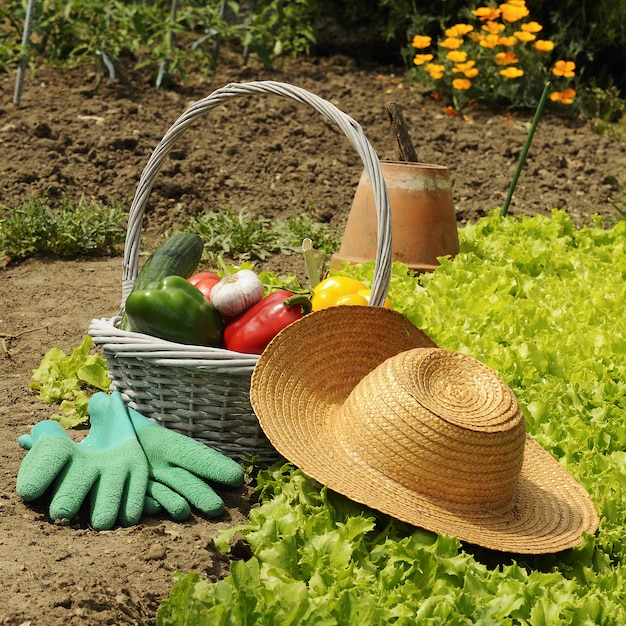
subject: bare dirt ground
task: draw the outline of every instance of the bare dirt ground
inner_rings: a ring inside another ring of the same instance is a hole
[[[276,80],[301,86],[327,99],[357,120],[382,159],[395,159],[395,147],[383,106],[389,100],[400,102],[420,160],[449,167],[459,224],[474,220],[503,203],[533,116],[529,112],[505,114],[473,109],[456,118],[443,114],[441,105],[422,96],[417,88],[401,83],[401,68],[361,67],[346,57],[289,62],[272,71],[224,60],[216,75],[165,91],[155,89],[146,77],[122,68],[117,81],[94,90],[94,77],[88,68],[64,73],[47,70],[28,73],[20,106],[12,104],[14,76],[0,75],[0,204],[15,208],[29,196],[45,192],[53,205],[63,195],[91,197],[129,207],[139,177],[152,149],[187,105],[231,81]],[[217,521],[195,516],[181,524],[162,517],[144,518],[138,526],[96,533],[81,518],[68,526],[53,525],[46,515],[46,502],[27,505],[15,495],[15,478],[24,453],[17,445],[17,437],[54,411],[34,397],[28,387],[33,370],[50,347],[60,347],[68,353],[82,341],[91,319],[117,314],[121,291],[121,257],[70,260],[36,259],[6,265],[0,272],[0,619],[1,625],[152,624],[160,601],[169,595],[174,571],[197,571],[215,580],[228,572],[229,557],[216,551],[211,541],[221,529],[243,521],[255,498],[251,486],[224,495],[228,510]],[[158,176],[144,224],[147,238],[176,223],[181,209],[191,215],[225,205],[268,217],[287,217],[310,208],[314,216],[341,230],[362,168],[357,155],[342,134],[306,107],[271,96],[235,100],[207,114],[182,138]],[[594,133],[587,123],[547,113],[541,120],[509,214],[548,214],[553,207],[566,209],[578,225],[588,224],[592,213],[600,213],[608,226],[620,218],[610,201],[621,202],[626,163],[623,143]],[[302,272],[296,257],[274,258],[267,265],[278,272]]]

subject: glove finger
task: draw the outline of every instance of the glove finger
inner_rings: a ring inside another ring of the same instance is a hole
[[[162,483],[151,480],[148,483],[148,494],[167,511],[172,518],[178,521],[186,520],[191,515],[191,509],[189,503],[180,495]]]
[[[139,466],[133,467],[130,472],[124,488],[119,515],[119,523],[123,526],[131,526],[138,523],[140,519],[144,509],[148,480],[148,471],[147,460]],[[138,452],[143,458],[143,452],[138,445]]]
[[[99,478],[90,491],[90,520],[92,527],[96,530],[110,530],[114,525],[120,512],[126,477],[115,474],[103,474]],[[141,509],[143,509],[143,499],[141,505]]]
[[[16,490],[19,496],[26,501],[31,501],[42,496],[54,482],[57,477],[67,463],[72,457],[75,445],[69,438],[59,437],[47,437],[36,442],[21,462],[17,475]]]
[[[196,440],[158,425],[150,425],[142,428],[137,431],[140,442],[150,462],[154,465],[153,460],[162,461],[185,469],[199,476],[211,481],[234,487],[242,486],[244,482],[244,473],[240,465],[232,459]]]
[[[18,445],[22,448],[28,450],[32,448],[33,444],[33,440],[31,435],[29,434],[25,434],[18,437]]]
[[[73,458],[69,465],[65,466],[55,481],[52,492],[53,493],[49,508],[50,519],[57,521],[63,519],[71,520],[76,516],[92,487],[98,481],[98,472],[96,468],[83,463],[75,463]]]
[[[156,515],[162,512],[163,508],[157,500],[147,494],[144,499],[143,515],[151,516]]]
[[[162,467],[153,469],[153,478],[158,481],[166,485],[186,499],[191,505],[206,515],[213,517],[220,515],[224,509],[224,504],[222,500],[211,487],[197,476],[181,468],[175,467]]]

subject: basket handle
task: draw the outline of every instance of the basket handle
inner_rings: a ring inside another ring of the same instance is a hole
[[[386,186],[378,157],[359,124],[328,101],[299,87],[275,81],[254,81],[245,83],[230,83],[191,105],[171,126],[152,153],[143,171],[130,209],[124,253],[122,285],[122,311],[138,273],[139,252],[143,216],[148,198],[157,175],[166,157],[177,140],[199,116],[231,99],[247,95],[266,93],[285,97],[310,106],[342,130],[359,153],[372,185],[378,221],[375,270],[370,299],[370,305],[382,306],[388,290],[391,272],[391,213]]]

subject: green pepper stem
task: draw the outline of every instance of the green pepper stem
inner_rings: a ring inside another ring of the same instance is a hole
[[[305,295],[301,294],[296,294],[288,298],[283,301],[283,305],[288,308],[300,305],[302,310],[302,314],[309,314],[312,310],[312,303],[309,297]]]

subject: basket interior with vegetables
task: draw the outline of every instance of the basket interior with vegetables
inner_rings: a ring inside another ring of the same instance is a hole
[[[154,251],[140,270],[138,266],[142,219],[154,181],[165,159],[177,140],[197,118],[232,98],[266,94],[284,97],[308,105],[342,130],[359,154],[372,183],[379,222],[378,245],[374,278],[370,291],[363,285],[349,285],[354,289],[348,303],[388,307],[387,292],[391,267],[391,220],[387,192],[378,158],[358,123],[327,101],[301,88],[272,81],[229,84],[190,106],[169,129],[153,152],[141,176],[130,211],[124,258],[120,315],[109,318],[92,319],[88,332],[106,356],[113,389],[121,393],[127,405],[167,427],[195,438],[234,458],[247,457],[270,462],[279,456],[264,434],[250,404],[250,378],[259,356],[271,340],[292,322],[304,316],[313,308],[341,300],[347,285],[336,286],[327,293],[310,297],[283,290],[268,291],[254,271],[244,269],[222,275],[197,270],[202,255],[203,241],[196,235],[184,232],[172,235]],[[320,285],[317,292],[332,287],[333,283]]]

